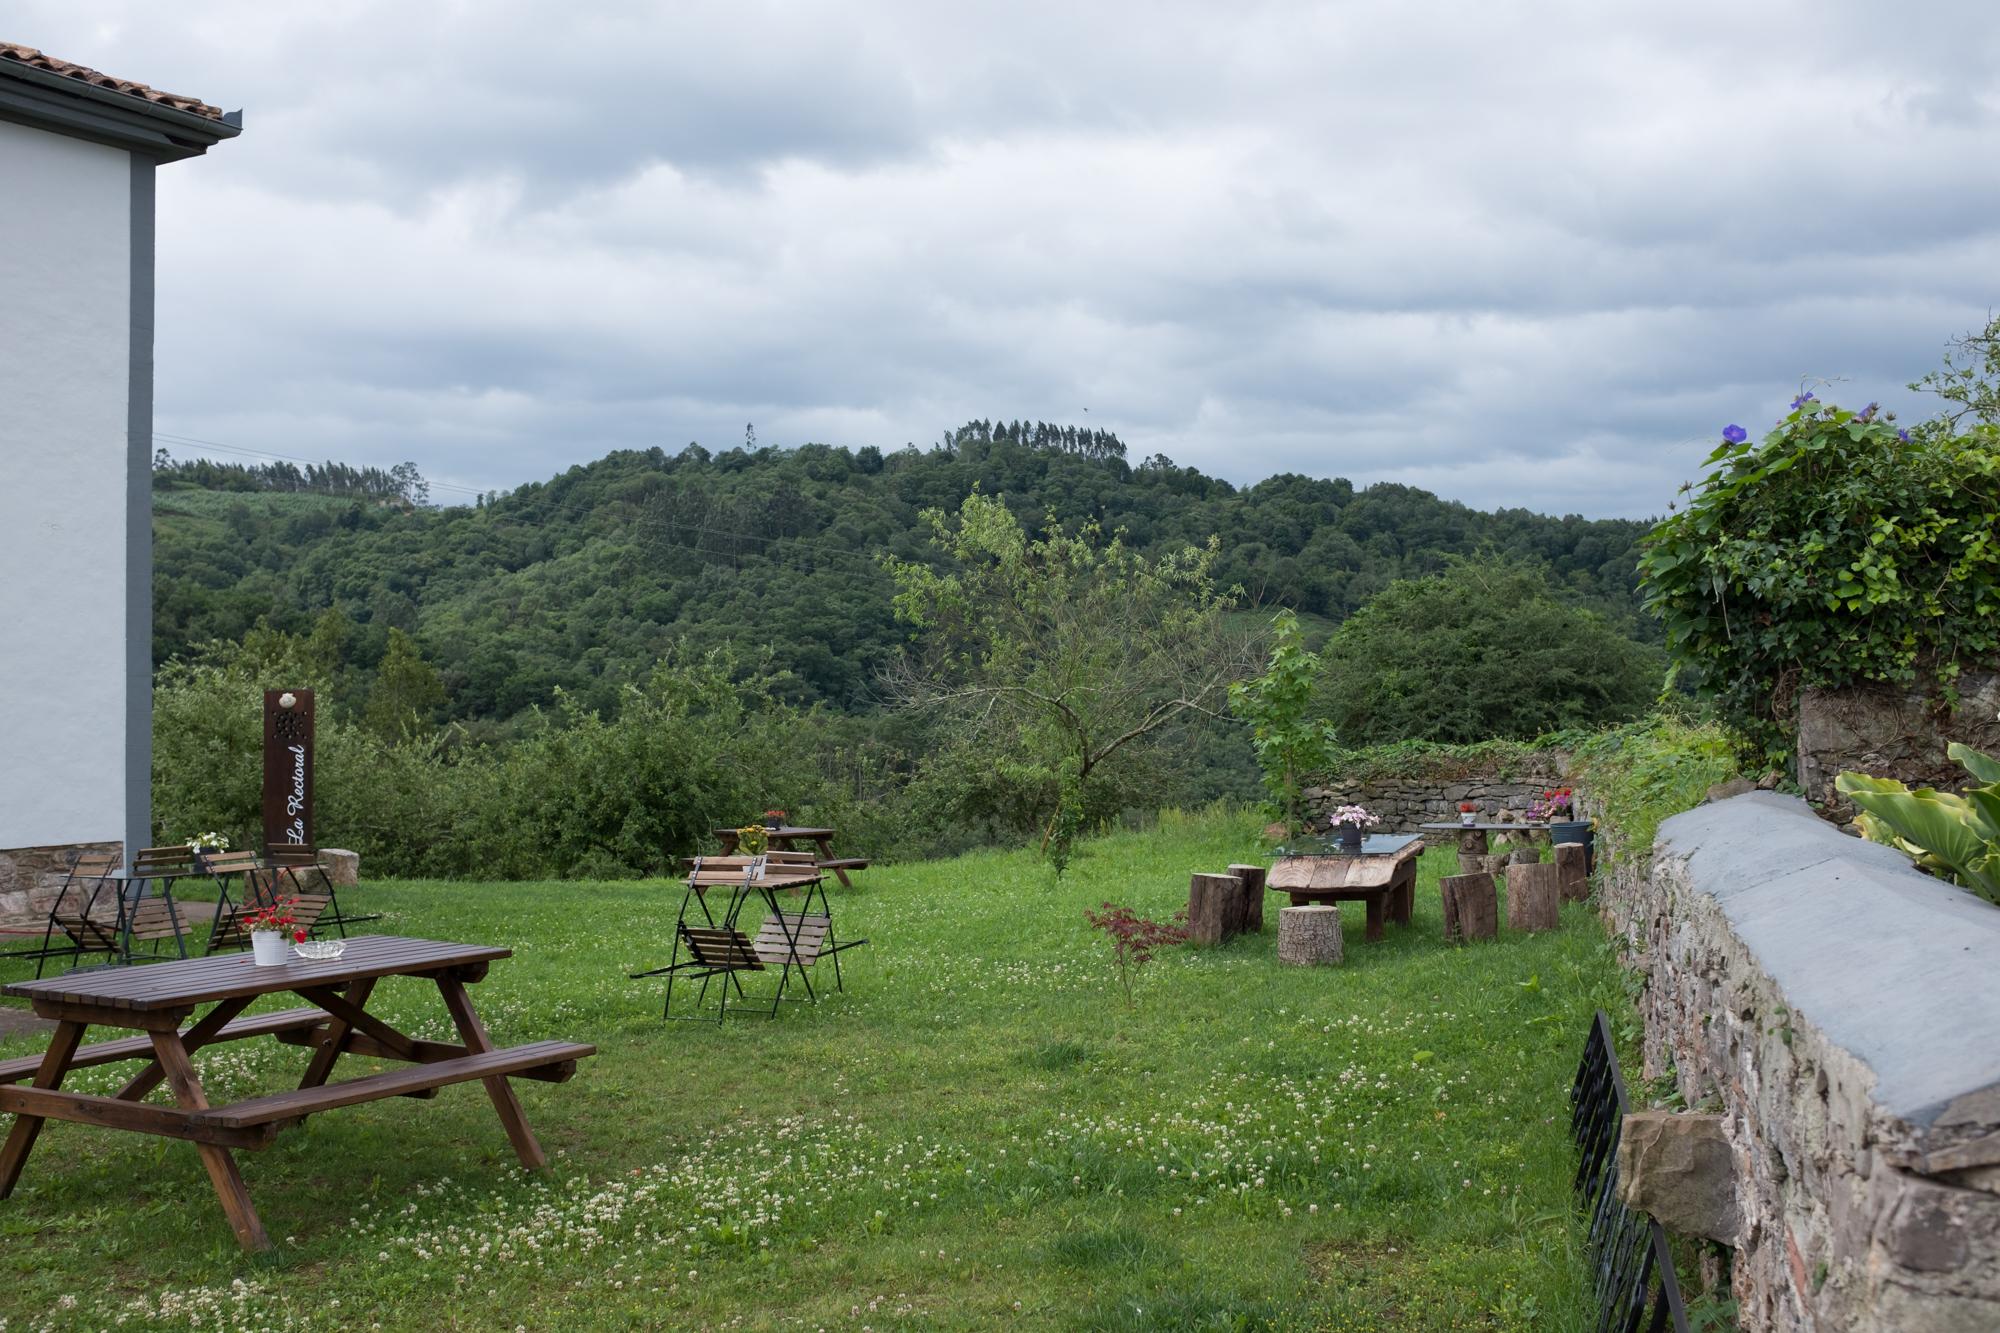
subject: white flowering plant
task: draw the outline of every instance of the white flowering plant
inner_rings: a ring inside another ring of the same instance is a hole
[[[202,853],[219,852],[228,850],[230,843],[226,835],[216,832],[204,832],[189,838],[185,845],[192,851],[198,854]]]

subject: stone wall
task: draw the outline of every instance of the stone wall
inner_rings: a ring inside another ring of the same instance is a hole
[[[38,927],[46,923],[48,910],[61,886],[72,858],[79,853],[110,852],[122,853],[122,842],[75,844],[0,850],[0,927],[17,929],[29,926]]]
[[[1707,805],[1665,821],[1651,860],[1612,867],[1599,896],[1630,963],[1644,972],[1645,1076],[1672,1076],[1689,1108],[1720,1112],[1733,1153],[1740,1227],[1731,1278],[1744,1329],[1937,1333],[2000,1329],[2000,985],[2000,908],[1917,871],[1895,851],[1848,838],[1796,799],[1759,791]]]
[[[1491,819],[1503,811],[1519,813],[1546,790],[1567,784],[1568,754],[1550,749],[1504,762],[1497,760],[1477,766],[1456,766],[1385,777],[1343,781],[1338,775],[1321,785],[1306,788],[1305,795],[1315,828],[1323,826],[1333,807],[1358,803],[1382,818],[1381,832],[1415,832],[1424,822],[1457,821],[1459,802],[1469,800],[1480,805],[1482,819]]]
[[[1956,703],[1948,702],[1936,685],[1899,686],[1879,684],[1835,690],[1808,689],[1801,694],[1798,710],[1798,758],[1800,787],[1809,798],[1839,809],[1846,805],[1832,785],[1839,772],[1852,770],[1920,785],[1961,789],[1969,779],[1964,769],[1945,753],[1949,742],[1958,741],[1987,752],[2000,752],[2000,670],[1966,671],[1958,678]]]

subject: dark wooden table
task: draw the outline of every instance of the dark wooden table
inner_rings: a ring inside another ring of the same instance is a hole
[[[859,858],[835,858],[831,844],[837,830],[830,828],[782,826],[775,829],[767,829],[767,839],[769,847],[780,850],[792,850],[806,843],[813,846],[823,868],[832,870],[843,886],[851,888],[853,884],[846,873],[850,869],[867,867],[866,859]],[[711,831],[721,840],[723,856],[732,855],[739,844],[740,829],[718,827]]]
[[[1488,834],[1492,832],[1507,832],[1526,836],[1539,835],[1544,838],[1552,838],[1552,829],[1549,823],[1478,821],[1471,823],[1438,821],[1422,823],[1420,829],[1435,831],[1452,831],[1459,834],[1459,846],[1462,851],[1476,855],[1486,854],[1489,844]]]
[[[0,1153],[0,1199],[11,1194],[46,1119],[56,1119],[192,1141],[240,1243],[249,1250],[271,1248],[230,1150],[266,1147],[278,1130],[320,1111],[398,1096],[425,1097],[452,1083],[481,1080],[524,1168],[542,1170],[547,1164],[508,1077],[564,1082],[595,1047],[552,1040],[496,1049],[472,1005],[465,986],[483,979],[491,962],[511,955],[509,949],[384,936],[349,939],[341,959],[316,962],[295,957],[283,967],[258,967],[247,953],[140,966],[95,968],[60,977],[9,984],[0,991],[30,1000],[37,1014],[57,1023],[44,1056],[0,1063],[0,1109],[17,1115]],[[221,1107],[210,1105],[189,1055],[205,1045],[268,1035],[313,1051],[298,1088]],[[416,976],[434,980],[463,1044],[411,1038],[365,1010],[374,985],[384,976]],[[149,1061],[111,1098],[60,1090],[71,1069],[137,1059]],[[398,1060],[407,1066],[330,1085],[327,1079],[342,1054]],[[301,996],[308,1006],[242,1019],[241,1012],[261,996],[286,992]],[[83,1046],[80,1039],[91,1025],[138,1031],[138,1036]],[[178,1104],[171,1109],[140,1100],[164,1080]],[[182,1026],[202,1004],[214,1006],[192,1026]]]
[[[1385,917],[1407,926],[1412,920],[1417,861],[1424,847],[1421,835],[1369,835],[1360,855],[1335,852],[1289,855],[1283,847],[1266,881],[1266,891],[1287,893],[1293,906],[1360,900],[1366,907],[1366,940],[1373,943],[1383,938]]]

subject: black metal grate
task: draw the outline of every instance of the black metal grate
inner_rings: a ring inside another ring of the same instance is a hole
[[[1608,1019],[1601,1009],[1596,1013],[1572,1089],[1572,1128],[1580,1159],[1574,1182],[1580,1204],[1589,1214],[1588,1247],[1598,1308],[1597,1329],[1601,1333],[1688,1333],[1687,1318],[1665,1233],[1658,1223],[1628,1208],[1618,1197],[1616,1152],[1627,1103]]]

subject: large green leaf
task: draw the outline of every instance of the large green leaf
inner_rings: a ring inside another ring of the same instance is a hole
[[[1981,830],[1987,827],[1983,814],[1964,798],[1926,788],[1910,789],[1893,780],[1843,772],[1836,780],[1837,790],[1893,829],[1899,836],[1922,847],[1949,866],[1963,884],[2000,901],[2000,881],[1993,878],[1997,847]]]
[[[1964,766],[1973,777],[1984,784],[2000,784],[2000,760],[1960,743],[1954,742],[1947,747],[1949,756]]]

